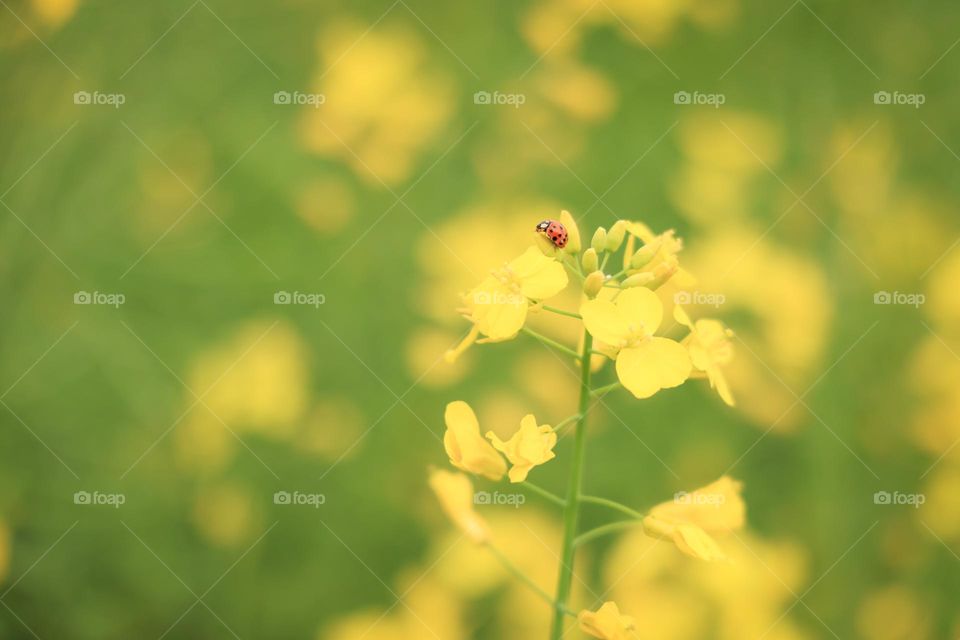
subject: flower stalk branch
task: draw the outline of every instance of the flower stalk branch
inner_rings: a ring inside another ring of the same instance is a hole
[[[578,527],[581,490],[585,456],[587,413],[591,396],[590,391],[592,335],[585,331],[582,345],[579,409],[580,416],[576,423],[573,450],[573,458],[564,513],[564,528],[559,579],[555,599],[558,605],[565,607],[569,598],[572,580],[575,549],[574,543]],[[551,632],[551,640],[560,640],[563,634],[563,614],[559,607],[554,616]]]

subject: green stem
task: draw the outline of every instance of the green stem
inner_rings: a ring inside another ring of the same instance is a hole
[[[552,431],[556,433],[562,428],[568,424],[577,420],[581,417],[581,414],[575,414],[563,420],[555,426],[553,427]]]
[[[580,497],[581,502],[595,504],[607,507],[625,514],[637,519],[641,519],[645,517],[643,514],[624,505],[615,501],[600,497],[594,496],[587,496],[585,495]]]
[[[523,482],[521,485],[549,501],[562,507],[566,507],[566,502],[558,496],[529,482]]]
[[[568,311],[554,307],[546,305],[542,305],[542,309],[561,315],[571,317],[571,318],[582,319],[581,315],[577,313]]]
[[[622,382],[621,384],[619,381],[614,383],[601,387],[591,390],[591,394],[595,396],[599,396],[622,387]]]
[[[540,587],[528,576],[522,571],[501,551],[490,543],[486,546],[498,560],[505,569],[515,577],[525,584],[535,593],[543,599],[554,609],[562,621],[564,615],[576,617],[576,614],[565,606],[554,601],[549,594]]]
[[[543,343],[575,358],[579,358],[580,354],[556,341],[553,340],[526,327],[523,327],[522,331],[527,334]]]
[[[560,640],[563,634],[564,615],[560,607],[565,608],[570,595],[572,580],[575,549],[574,542],[578,527],[580,499],[585,453],[586,431],[586,416],[590,401],[590,378],[591,374],[590,361],[590,354],[592,347],[592,338],[591,333],[584,331],[581,361],[581,384],[579,402],[579,418],[576,425],[573,448],[573,461],[564,512],[564,532],[559,575],[555,601],[558,607],[554,616],[551,633],[551,640]]]
[[[581,282],[585,280],[585,277],[583,273],[578,260],[566,253],[560,261],[564,264],[578,277]]]
[[[585,543],[608,534],[629,528],[638,526],[642,523],[634,518],[630,520],[620,521],[603,525],[582,534],[575,539],[574,545],[578,547]]]

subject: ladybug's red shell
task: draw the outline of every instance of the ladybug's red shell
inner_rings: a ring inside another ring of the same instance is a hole
[[[537,225],[536,230],[547,236],[556,247],[561,248],[566,246],[568,239],[568,233],[564,225],[559,222],[552,220],[544,220]]]

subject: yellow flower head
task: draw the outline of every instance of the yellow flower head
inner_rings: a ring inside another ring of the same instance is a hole
[[[741,483],[726,475],[711,484],[693,491],[677,493],[672,501],[662,503],[652,508],[642,523],[647,534],[656,537],[670,538],[682,552],[693,557],[709,561],[726,559],[725,554],[709,533],[724,533],[742,528],[745,521],[745,504],[740,494],[742,487]]]
[[[581,630],[593,637],[608,640],[629,640],[631,631],[636,627],[633,617],[621,615],[618,606],[613,602],[606,602],[595,612],[584,610],[578,614],[579,625]]]
[[[485,520],[473,510],[474,494],[473,486],[468,477],[463,474],[439,469],[431,470],[429,481],[430,486],[436,495],[443,510],[458,528],[474,542],[478,544],[486,543],[490,538],[489,528]]]
[[[530,247],[519,257],[494,272],[463,297],[465,307],[462,314],[474,324],[469,335],[455,348],[446,353],[447,362],[452,362],[483,334],[482,342],[497,342],[512,339],[523,328],[531,299],[538,301],[553,297],[567,286],[568,278],[563,266],[554,259],[546,256],[536,247]]]
[[[716,389],[719,395],[728,406],[736,406],[722,367],[730,363],[733,357],[733,347],[730,339],[733,333],[718,320],[710,319],[701,319],[693,323],[685,311],[678,304],[674,309],[674,317],[677,322],[689,328],[691,333],[683,342],[687,347],[694,368],[706,375],[712,388]]]
[[[444,436],[444,447],[452,465],[462,470],[480,475],[495,481],[500,480],[506,471],[506,463],[491,445],[480,434],[479,424],[475,414],[469,405],[462,401],[448,403],[444,416],[447,429]]]
[[[503,442],[491,431],[486,434],[497,450],[505,454],[513,466],[509,472],[510,482],[517,483],[525,481],[529,472],[533,467],[547,462],[555,457],[553,449],[557,442],[557,436],[550,425],[538,426],[535,417],[531,414],[524,417],[521,422],[520,428],[507,442]]]
[[[586,300],[582,305],[580,312],[586,327],[593,337],[616,351],[616,368],[619,380],[637,398],[647,398],[662,389],[679,386],[690,376],[691,362],[686,349],[674,340],[654,336],[662,321],[663,307],[657,295],[648,289],[638,287],[622,291],[614,301],[603,299]]]

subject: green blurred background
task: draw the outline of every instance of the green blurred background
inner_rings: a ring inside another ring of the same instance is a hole
[[[759,2],[755,0],[536,0],[517,3],[307,2],[4,0],[1,7],[0,342],[0,638],[545,638],[546,610],[452,530],[426,490],[426,467],[446,464],[441,442],[444,403],[463,398],[477,408],[483,426],[506,436],[529,410],[553,423],[575,411],[576,376],[540,345],[522,340],[474,349],[453,367],[440,358],[467,330],[455,311],[460,293],[529,244],[533,225],[565,208],[581,221],[581,234],[624,217],[679,231],[687,243],[681,262],[701,278],[697,292],[723,296],[717,314],[737,331],[733,410],[693,383],[640,403],[616,393],[595,412],[587,461],[587,490],[644,507],[728,473],[744,481],[750,531],[724,541],[736,564],[707,567],[638,535],[606,540],[582,555],[576,598],[581,607],[612,599],[637,618],[643,638],[956,638],[960,633],[955,594],[960,590],[960,265],[958,201],[960,6],[950,2]],[[532,497],[521,507],[484,507],[497,535],[538,582],[553,590],[560,515]],[[533,472],[533,481],[562,493],[570,443],[561,439],[557,461]],[[537,317],[541,330],[573,343],[575,326]],[[317,496],[321,504],[283,504],[285,496]],[[608,516],[587,510],[586,527]]]

